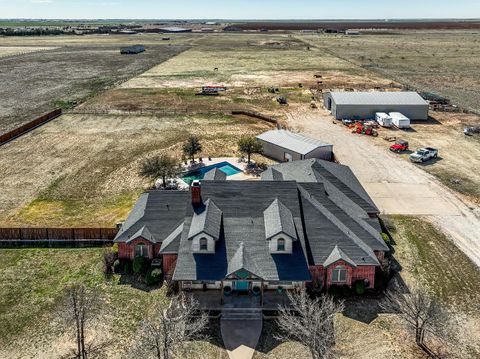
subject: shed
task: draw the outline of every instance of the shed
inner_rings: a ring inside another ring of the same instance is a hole
[[[120,49],[121,54],[136,54],[141,53],[145,51],[145,47],[142,45],[134,45],[132,46],[124,47]]]
[[[324,103],[326,108],[331,111],[332,115],[337,119],[374,119],[377,112],[399,112],[413,120],[428,120],[429,103],[423,99],[418,93],[414,92],[329,92],[324,95]]]
[[[261,134],[256,137],[263,146],[263,154],[268,157],[275,159],[282,162],[287,162],[315,158],[331,161],[333,156],[333,145],[324,142],[316,139],[311,138],[285,130],[272,130]]]

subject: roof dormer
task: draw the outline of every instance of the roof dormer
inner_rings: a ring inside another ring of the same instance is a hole
[[[204,206],[196,209],[193,215],[187,239],[192,241],[193,251],[197,253],[215,253],[215,242],[219,240],[222,220],[222,212],[211,199],[206,201]]]
[[[292,213],[277,197],[264,212],[265,237],[269,242],[270,253],[278,254],[287,253],[292,253],[292,249],[293,243],[291,242],[298,240]]]

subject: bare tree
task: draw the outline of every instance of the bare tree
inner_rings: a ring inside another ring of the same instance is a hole
[[[388,312],[398,313],[404,320],[408,328],[412,329],[415,335],[415,341],[418,346],[433,358],[438,357],[425,345],[425,338],[426,334],[430,334],[442,341],[447,338],[449,324],[450,322],[448,313],[444,310],[436,300],[429,296],[425,289],[419,286],[414,286],[410,289],[410,293],[404,294],[393,291],[387,292],[384,301],[380,304],[381,308]]]
[[[97,345],[92,341],[87,343],[86,336],[87,329],[92,320],[98,312],[100,308],[100,300],[97,291],[88,289],[82,284],[75,284],[67,289],[67,299],[60,313],[61,318],[66,324],[68,328],[72,328],[75,334],[76,348],[64,357],[66,359],[83,359],[99,357],[107,345],[104,343]]]
[[[198,310],[198,303],[193,299],[182,294],[180,294],[172,298],[170,306],[166,309],[159,306],[155,308],[154,312],[149,314],[148,318],[143,321],[140,330],[137,336],[139,339],[135,346],[130,353],[132,358],[140,358],[147,359],[151,358],[160,359],[169,359],[181,356],[185,349],[185,344],[190,341],[195,340],[204,339],[205,335],[203,333],[206,328],[208,323],[208,319],[205,313]]]
[[[344,307],[343,302],[335,302],[333,298],[325,295],[315,298],[310,298],[308,294],[304,290],[299,292],[287,293],[291,303],[291,307],[282,307],[279,311],[279,315],[277,321],[280,331],[276,338],[283,341],[292,340],[299,342],[309,349],[311,354],[314,359],[324,359],[333,357],[332,348],[335,342],[334,317],[336,313],[343,311]]]

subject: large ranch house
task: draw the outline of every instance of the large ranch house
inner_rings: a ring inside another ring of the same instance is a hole
[[[375,287],[375,274],[380,268],[388,247],[382,238],[377,208],[349,168],[338,164],[316,159],[278,164],[264,171],[261,181],[202,180],[193,182],[189,191],[150,191],[142,195],[114,240],[119,244],[119,258],[126,260],[139,256],[162,259],[163,272],[179,285],[180,290],[196,293],[201,298],[210,298],[202,303],[207,307],[220,306],[240,294],[256,300],[265,308],[272,298],[285,295],[284,291],[307,286],[326,291],[332,286],[351,286],[360,280],[369,288]]]

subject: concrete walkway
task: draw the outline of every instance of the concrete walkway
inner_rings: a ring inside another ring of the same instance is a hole
[[[230,359],[251,359],[253,356],[261,334],[263,324],[262,313],[260,309],[250,309],[246,308],[242,309],[232,308],[222,310],[221,327],[221,332],[225,347]]]

